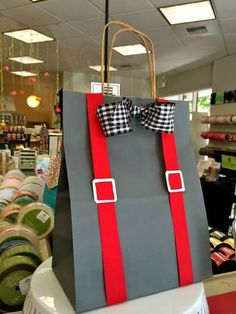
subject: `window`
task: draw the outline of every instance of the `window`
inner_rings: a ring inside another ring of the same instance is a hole
[[[210,104],[212,89],[208,89],[204,90],[198,91],[197,96],[197,111],[200,112],[210,112]]]

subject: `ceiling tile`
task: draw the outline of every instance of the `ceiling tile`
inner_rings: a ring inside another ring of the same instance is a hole
[[[31,4],[29,5],[23,6],[15,8],[2,11],[2,15],[6,16],[14,20],[23,25],[28,27],[32,27],[36,25],[40,25],[55,24],[61,22],[61,20],[56,17],[49,14],[37,7],[37,6]]]
[[[89,18],[94,18],[102,15],[101,11],[96,9],[96,7],[89,2],[88,1],[80,0],[72,0],[60,1],[60,4],[58,4],[58,0],[51,0],[49,1],[43,1],[38,3],[37,6],[61,19],[66,20],[64,21],[77,20],[85,20]]]
[[[175,33],[171,28],[172,27],[166,26],[160,26],[162,27],[153,28],[145,30],[145,34],[147,34],[151,39],[156,41],[169,40],[176,40],[178,39]]]
[[[20,24],[12,19],[9,18],[2,15],[0,15],[0,22],[1,32],[4,33],[2,32],[12,31],[18,29],[20,26]]]
[[[127,14],[122,14],[112,15],[112,18],[127,23],[141,31],[145,33],[146,29],[157,28],[161,26],[165,26],[168,24],[167,23],[157,10],[153,9],[146,9],[148,10],[144,10],[131,13]]]
[[[110,0],[109,5],[109,11],[110,15],[118,14],[121,13],[125,13],[142,10],[145,9],[149,9],[152,7],[148,1],[146,0],[117,0]],[[92,3],[101,9],[101,10],[105,11],[105,1],[103,0],[88,0]]]
[[[74,27],[67,23],[62,23],[58,24],[54,24],[45,26],[35,26],[34,29],[47,35],[59,40],[59,41],[67,38],[77,37],[75,36],[81,37],[82,35],[80,31],[74,28]]]
[[[88,19],[84,21],[77,20],[75,21],[70,22],[69,24],[81,31],[91,36],[101,35],[104,25],[104,17],[99,17],[101,18],[92,19]]]
[[[229,19],[219,20],[221,27],[224,33],[235,33],[236,31],[236,18],[231,18],[233,19]]]
[[[235,18],[236,14],[236,1],[232,0],[214,0],[215,5],[218,16],[221,19],[231,18]]]
[[[12,8],[25,5],[29,4],[29,0],[10,0],[12,1],[6,0],[1,0],[0,3],[0,10],[9,9],[7,8]]]

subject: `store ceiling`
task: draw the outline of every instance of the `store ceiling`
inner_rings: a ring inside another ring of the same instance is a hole
[[[216,14],[216,20],[170,26],[158,11],[157,7],[176,4],[186,3],[186,0],[110,0],[110,19],[123,21],[137,28],[151,37],[155,45],[158,73],[177,72],[202,65],[224,56],[236,53],[236,0],[211,0]],[[60,51],[59,66],[61,71],[88,72],[94,72],[87,66],[100,64],[100,39],[104,21],[105,0],[48,0],[36,3],[26,0],[0,0],[0,26],[1,32],[10,31],[27,28],[31,28],[54,38],[58,40]],[[23,48],[25,55],[30,49],[46,62],[39,66],[40,71],[57,71],[56,52],[56,43],[52,42],[29,45],[22,45],[19,41],[14,40],[13,53],[18,57]],[[125,75],[133,69],[137,75],[146,73],[146,55],[124,57],[114,52],[112,65],[119,68],[121,75]],[[191,26],[202,26],[205,25],[209,33],[198,36],[190,36],[185,29]],[[7,56],[12,47],[12,40],[3,35],[3,53]],[[136,43],[136,39],[129,35],[122,35],[118,40],[117,44],[125,44]],[[15,64],[14,68],[19,68],[19,64]]]

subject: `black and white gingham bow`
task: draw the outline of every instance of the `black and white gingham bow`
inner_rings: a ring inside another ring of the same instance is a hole
[[[155,102],[143,107],[139,107],[132,105],[132,101],[128,99],[124,99],[123,101],[99,105],[97,109],[97,114],[105,136],[111,136],[119,134],[131,132],[132,128],[130,127],[130,123],[132,116],[139,116],[141,121],[141,125],[145,128],[157,132],[171,133],[174,129],[174,115],[175,103],[169,102]]]

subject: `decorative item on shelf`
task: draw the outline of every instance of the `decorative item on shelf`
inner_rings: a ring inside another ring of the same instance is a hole
[[[32,95],[28,97],[27,100],[27,105],[32,108],[34,108],[38,107],[41,101],[41,97],[34,95]]]
[[[12,90],[11,92],[10,90],[10,95],[14,97],[17,95],[17,91],[16,90]]]
[[[224,103],[232,103],[236,102],[236,90],[228,90],[230,91],[225,91],[224,94]]]
[[[211,103],[212,105],[217,104],[222,104],[224,101],[224,93],[222,92],[215,92],[211,94]]]
[[[4,64],[2,68],[3,71],[5,72],[9,72],[10,70],[10,69],[9,65],[5,64]]]

